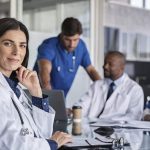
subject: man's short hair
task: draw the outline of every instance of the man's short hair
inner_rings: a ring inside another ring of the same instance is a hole
[[[71,17],[67,18],[63,21],[61,28],[61,32],[63,35],[70,36],[75,36],[73,35],[77,34],[81,35],[82,33],[82,26],[79,20],[75,18]]]
[[[126,56],[122,53],[118,51],[110,51],[106,53],[106,56],[111,55],[117,56],[118,57],[122,59],[123,64],[127,63],[126,62]]]

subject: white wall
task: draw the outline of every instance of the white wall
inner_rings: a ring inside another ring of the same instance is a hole
[[[32,69],[34,65],[37,55],[37,51],[38,47],[42,42],[43,40],[51,36],[50,35],[49,33],[37,32],[33,31],[29,31],[30,38],[29,39],[29,59],[28,68]]]
[[[74,103],[81,98],[82,95],[87,91],[89,87],[91,82],[89,77],[85,70],[81,67],[80,66],[76,76],[71,88],[66,98],[66,107],[71,108]]]

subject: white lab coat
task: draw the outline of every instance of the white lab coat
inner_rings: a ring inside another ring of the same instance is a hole
[[[108,79],[99,80],[92,84],[88,92],[77,102],[73,105],[82,106],[82,116],[85,117],[93,118],[97,117],[107,119],[127,120],[139,120],[142,118],[144,101],[144,97],[142,88],[135,82],[129,78],[127,74],[124,74],[124,78],[122,83],[118,86],[107,101],[106,103],[106,99],[108,90]],[[104,106],[104,110],[103,113],[99,116],[99,115],[102,110]]]
[[[42,110],[34,106],[33,106],[31,111],[28,107],[25,108],[22,104],[21,102],[25,102],[28,103],[28,101],[24,94],[24,93],[20,86],[21,95],[19,99],[18,99],[13,91],[10,87],[6,80],[0,72],[0,149],[3,150],[50,150],[50,147],[48,143],[45,139],[47,138],[47,139],[51,137],[52,132],[53,128],[53,124],[55,113],[55,112],[50,106],[50,111],[49,113]],[[24,127],[29,129],[29,134],[24,136],[20,134],[22,127],[21,121],[18,113],[12,101],[12,99],[13,99],[19,110],[22,116],[24,123]],[[34,133],[35,133],[37,137],[34,137]]]

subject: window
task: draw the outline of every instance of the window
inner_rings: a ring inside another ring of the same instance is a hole
[[[144,1],[146,0],[131,0],[130,2],[132,6],[138,7],[142,8],[144,5]]]

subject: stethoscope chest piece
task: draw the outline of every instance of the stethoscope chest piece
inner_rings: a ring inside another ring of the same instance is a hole
[[[29,134],[29,132],[28,128],[22,128],[20,132],[21,135],[24,136]]]

